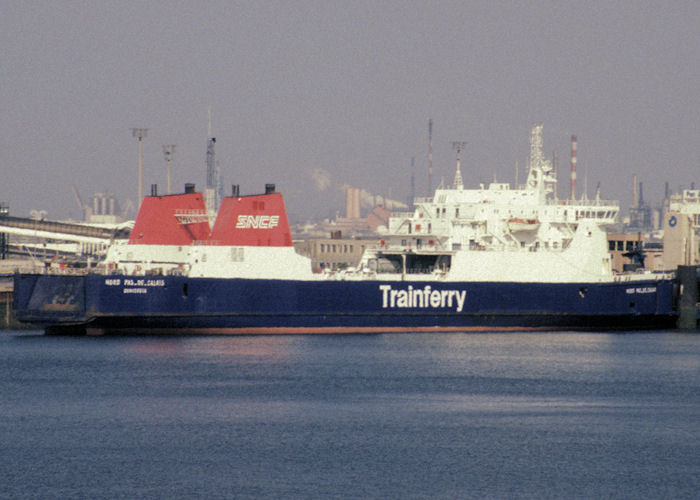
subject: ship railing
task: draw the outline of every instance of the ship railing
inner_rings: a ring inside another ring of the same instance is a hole
[[[422,203],[432,203],[433,201],[433,197],[416,197],[414,200],[414,205]]]
[[[641,271],[630,273],[625,273],[615,274],[614,279],[615,282],[628,282],[633,283],[651,277],[655,278],[658,280],[668,280],[676,278],[676,273],[673,271],[657,271],[641,270]]]
[[[35,265],[33,266],[23,267],[21,270],[22,273],[33,274],[58,275],[86,275],[95,270],[84,267],[67,267],[63,268],[50,266],[48,267],[41,265]]]
[[[581,206],[588,207],[619,207],[620,205],[619,200],[602,200],[604,199],[596,200],[580,200],[558,199],[548,199],[546,202],[547,205],[551,205],[566,206],[577,207]]]

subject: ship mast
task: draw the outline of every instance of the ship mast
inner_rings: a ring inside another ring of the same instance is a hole
[[[553,169],[551,161],[547,160],[543,154],[542,125],[534,125],[531,132],[529,166],[529,171],[527,181],[527,188],[533,190],[537,191],[540,202],[544,202],[548,194],[554,193],[554,184],[556,184],[556,176]]]
[[[457,151],[457,162],[455,178],[453,184],[453,188],[459,190],[463,190],[464,188],[463,181],[461,173],[461,151],[466,147],[467,141],[454,141],[452,144],[454,149]]]

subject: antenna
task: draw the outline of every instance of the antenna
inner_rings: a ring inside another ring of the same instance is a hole
[[[570,197],[571,201],[576,199],[576,193],[577,175],[576,171],[577,161],[577,138],[574,134],[571,137],[571,165],[570,180],[571,186]]]
[[[554,179],[558,179],[558,156],[556,150],[553,150],[552,156],[552,160],[553,174]],[[554,189],[554,199],[558,201],[558,181]]]
[[[209,106],[208,111],[208,130],[207,137],[210,138],[212,137],[211,115],[211,106]]]
[[[432,134],[433,122],[431,117],[428,122],[429,140],[429,183],[428,196],[433,196],[432,185],[433,172],[432,157]]]
[[[463,182],[461,172],[461,151],[466,147],[467,143],[466,141],[453,141],[452,146],[457,152],[457,162],[456,173],[453,185],[453,188],[461,190],[463,189]]]
[[[139,208],[143,197],[142,193],[142,180],[143,176],[142,169],[142,143],[143,139],[147,136],[148,128],[131,128],[132,133],[133,137],[138,138],[138,199],[137,204]]]
[[[412,209],[415,203],[415,157],[411,157],[411,191],[409,203],[409,209]]]
[[[215,158],[215,148],[216,138],[212,137],[211,128],[211,107],[208,108],[208,132],[206,156],[206,177],[205,200],[205,204],[207,212],[211,216],[216,213],[219,207],[219,201],[217,194],[217,188],[220,184],[217,172]]]
[[[175,145],[163,145],[163,150],[165,158],[167,165],[167,195],[171,194],[171,162],[173,154],[175,149]]]

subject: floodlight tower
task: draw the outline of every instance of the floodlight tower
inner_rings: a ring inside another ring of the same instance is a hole
[[[467,141],[455,141],[452,143],[453,149],[457,150],[457,164],[456,173],[454,181],[453,186],[456,189],[462,190],[464,186],[463,185],[463,181],[461,173],[461,151],[466,147]]]
[[[139,208],[142,200],[142,144],[143,139],[147,136],[148,128],[131,128],[133,137],[138,138],[138,199],[137,204]]]
[[[171,163],[175,148],[175,145],[163,145],[163,150],[165,158],[167,165],[167,195],[171,194]]]

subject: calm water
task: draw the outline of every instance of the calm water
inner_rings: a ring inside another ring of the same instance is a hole
[[[700,490],[700,334],[657,333],[614,334],[590,333],[247,337],[49,338],[34,332],[0,332],[0,498],[482,498],[697,498]]]

